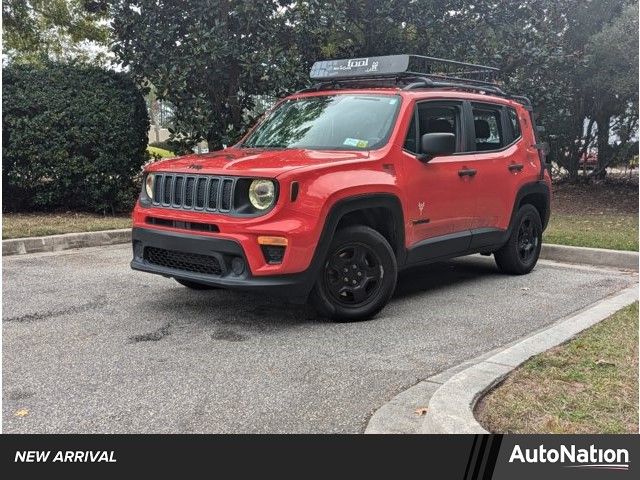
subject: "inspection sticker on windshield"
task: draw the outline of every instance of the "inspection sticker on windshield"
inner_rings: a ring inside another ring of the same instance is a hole
[[[352,146],[360,148],[364,148],[368,146],[368,141],[364,140],[357,139],[351,138],[346,138],[344,142],[342,143],[345,145]]]

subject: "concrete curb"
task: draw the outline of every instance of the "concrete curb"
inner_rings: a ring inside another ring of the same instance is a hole
[[[111,230],[91,232],[73,233],[40,237],[32,237],[4,240],[2,242],[2,256],[11,255],[46,252],[53,252],[76,248],[92,247],[126,243],[131,242],[131,229],[121,229],[117,230]]]
[[[131,242],[131,229],[121,229],[91,232],[74,233],[40,237],[31,237],[6,240],[2,241],[2,256],[9,255],[58,251],[75,248],[92,247]],[[539,259],[568,263],[584,264],[638,271],[639,267],[640,257],[638,252],[634,252],[548,244],[543,244]]]
[[[612,250],[595,248],[577,247],[543,243],[540,258],[546,260],[550,260],[567,263],[585,264],[638,271],[640,257],[638,252]]]
[[[475,419],[473,410],[480,397],[500,381],[510,372],[531,357],[567,341],[580,332],[603,320],[622,308],[638,300],[638,286],[635,285],[597,303],[583,311],[564,319],[550,327],[531,336],[491,356],[480,361],[452,376],[435,390],[428,403],[428,410],[418,432],[422,433],[487,433]]]

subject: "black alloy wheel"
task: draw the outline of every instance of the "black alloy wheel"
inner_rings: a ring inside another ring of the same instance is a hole
[[[500,270],[505,273],[520,275],[528,273],[535,267],[539,256],[542,244],[542,224],[538,210],[532,204],[526,204],[521,206],[514,220],[510,236],[505,245],[495,252],[495,260]]]
[[[539,242],[539,236],[540,232],[538,232],[534,221],[529,215],[523,218],[518,230],[518,238],[517,242],[518,248],[518,254],[522,262],[526,264],[531,262],[532,257],[536,254]]]
[[[355,243],[343,246],[331,253],[324,270],[325,280],[328,291],[337,302],[346,306],[355,307],[364,305],[373,298],[381,286],[384,275],[384,270],[381,260],[374,250],[365,244]]]
[[[343,228],[336,232],[309,298],[321,314],[335,321],[358,321],[368,319],[377,314],[389,301],[395,289],[397,278],[397,264],[395,254],[386,238],[379,232],[367,226],[357,225]]]

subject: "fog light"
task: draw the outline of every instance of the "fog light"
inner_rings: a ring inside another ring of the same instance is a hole
[[[234,257],[231,263],[231,267],[232,271],[235,275],[240,275],[244,272],[245,268],[245,264],[242,258],[238,257]]]

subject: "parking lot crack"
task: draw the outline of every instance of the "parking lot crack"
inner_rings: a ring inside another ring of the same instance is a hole
[[[170,334],[170,324],[167,324],[154,331],[150,332],[129,337],[129,340],[133,343],[143,342],[148,341],[158,341],[162,339]]]
[[[50,319],[66,315],[74,315],[97,309],[107,304],[105,296],[99,296],[89,302],[83,304],[70,306],[66,308],[57,310],[51,310],[44,312],[39,312],[3,318],[3,322],[16,322],[18,323],[40,321]]]

